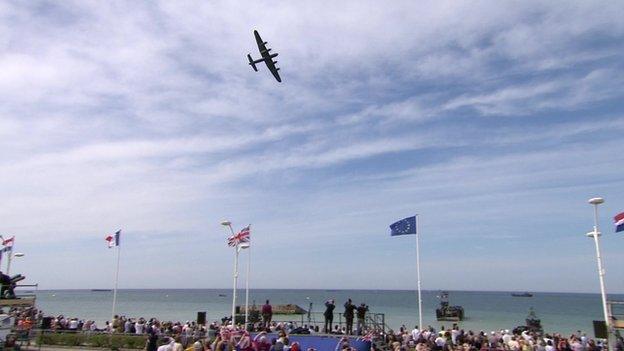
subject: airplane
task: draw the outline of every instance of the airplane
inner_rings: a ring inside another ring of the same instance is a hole
[[[256,64],[264,61],[266,65],[277,81],[281,83],[281,79],[278,73],[279,69],[274,65],[278,62],[273,60],[274,57],[278,56],[278,53],[270,54],[271,48],[266,49],[266,44],[269,43],[262,40],[257,30],[254,30],[254,35],[262,58],[254,61],[249,53],[247,56],[249,63],[256,72],[258,71]]]

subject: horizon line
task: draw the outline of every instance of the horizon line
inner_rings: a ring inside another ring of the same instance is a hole
[[[440,291],[457,292],[486,293],[522,293],[526,292],[542,294],[593,294],[600,295],[600,291],[594,292],[580,291],[576,292],[572,291],[547,291],[525,290],[475,290],[453,289],[422,289],[423,292],[442,292]],[[416,292],[416,289],[373,289],[351,288],[250,288],[250,290],[284,290],[307,291],[325,291],[329,292],[350,291],[377,291],[400,292]],[[190,288],[119,288],[116,290],[168,290],[172,291],[179,290],[218,290],[231,291],[233,288]],[[112,291],[115,289],[109,288],[61,288],[51,289],[37,289],[36,292],[51,291],[67,291],[100,290],[108,290]],[[624,292],[613,292],[606,294],[624,295]],[[244,291],[244,288],[237,288],[237,291]]]

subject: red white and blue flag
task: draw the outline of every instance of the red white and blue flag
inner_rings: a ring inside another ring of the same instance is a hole
[[[107,235],[105,238],[108,244],[108,247],[111,248],[114,246],[119,246],[120,242],[120,236],[121,230],[119,230],[113,235]]]
[[[234,235],[228,238],[228,245],[232,247],[238,246],[241,243],[246,243],[250,241],[250,225],[248,225],[248,226],[242,229],[241,230],[241,231]]]
[[[6,247],[11,247],[13,246],[15,237],[13,235],[11,238],[5,239],[2,240],[2,245]]]
[[[622,212],[614,217],[615,226],[616,226],[615,232],[619,232],[624,231],[624,212]]]
[[[3,246],[0,250],[0,260],[1,258],[1,253],[4,252],[8,252],[12,251],[12,248],[14,244],[14,240],[15,238],[13,235],[11,238],[5,239],[1,236],[0,237]]]

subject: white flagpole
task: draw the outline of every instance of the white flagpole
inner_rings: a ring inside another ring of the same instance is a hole
[[[7,261],[6,275],[10,275],[11,261],[12,261],[13,251],[11,247],[11,250],[7,251],[8,254]]]
[[[116,306],[117,295],[118,283],[119,272],[120,262],[120,244],[119,246],[117,242],[117,261],[115,279],[114,291],[113,298],[113,302],[110,326],[111,328],[111,334],[113,331],[113,322],[115,314]]]
[[[1,264],[4,253],[5,255],[5,251],[4,248],[5,250],[4,244],[1,246],[3,246],[1,250],[0,248],[0,266],[1,268]],[[4,239],[2,235],[0,235],[0,241],[1,239],[3,243],[4,242]]]
[[[232,313],[232,326],[236,325],[235,324],[235,318],[236,296],[237,283],[238,273],[238,264],[239,248],[238,243],[235,247],[235,259],[234,263],[233,284],[233,292]]]
[[[419,238],[420,234],[419,227],[419,215],[416,215],[416,249],[417,271],[417,282],[418,298],[419,320],[419,330],[423,329],[422,306],[421,285],[420,270],[419,247]]]
[[[247,326],[249,321],[249,283],[251,252],[251,246],[249,242],[247,248],[248,254],[246,278],[246,287],[245,308],[245,330],[247,330]]]
[[[607,298],[605,284],[604,280],[605,272],[603,265],[599,243],[599,237],[601,234],[598,225],[598,205],[604,203],[604,198],[591,198],[588,202],[594,206],[594,224],[593,231],[587,234],[588,237],[593,237],[595,244],[600,287],[605,321],[605,326],[607,330],[607,341],[606,350],[612,350],[609,340],[611,329],[611,323],[608,308]]]

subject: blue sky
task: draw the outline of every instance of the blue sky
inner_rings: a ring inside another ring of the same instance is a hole
[[[584,234],[591,229],[593,213],[586,199],[603,195],[600,217],[608,292],[624,292],[624,236],[613,234],[612,216],[624,209],[624,146],[621,141],[624,130],[624,6],[623,2],[531,1],[404,1],[381,5],[375,1],[315,2],[144,2],[29,2],[0,4],[0,159],[1,233],[16,236],[16,250],[27,254],[12,266],[43,288],[109,288],[114,275],[114,253],[105,247],[104,235],[123,228],[121,288],[229,288],[234,251],[225,244],[227,233],[218,222],[229,218],[237,229],[252,223],[253,288],[415,288],[415,236],[389,238],[387,225],[403,217],[420,213],[423,289],[566,291],[598,292],[594,247]],[[246,53],[258,56],[252,32],[255,28],[277,53],[284,83],[278,85],[263,66],[255,74],[246,63]]]

